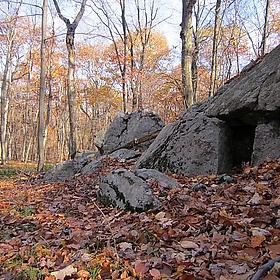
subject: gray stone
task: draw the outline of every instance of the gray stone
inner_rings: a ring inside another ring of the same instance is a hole
[[[178,187],[179,184],[178,184],[177,180],[171,178],[165,174],[154,169],[148,169],[142,168],[144,169],[136,169],[135,171],[136,175],[146,181],[150,179],[155,179],[160,183],[164,185],[165,185],[165,187],[170,189],[175,186],[176,187]]]
[[[89,174],[95,173],[100,171],[100,169],[102,166],[102,165],[101,161],[97,160],[92,160],[84,166],[81,170],[80,173],[84,175]]]
[[[58,163],[49,170],[46,173],[43,179],[46,182],[53,182],[62,181],[70,179],[73,179],[77,173],[79,173],[83,166],[84,166],[84,162],[82,162],[74,160],[68,160],[70,161],[66,161],[59,163]]]
[[[101,147],[103,143],[106,131],[105,130],[101,130],[97,132],[96,133],[94,139],[94,144],[99,147]]]
[[[109,153],[114,151],[119,148],[121,148],[125,145],[135,140],[143,137],[148,136],[160,130],[164,127],[164,123],[156,114],[151,111],[147,109],[143,109],[133,113],[120,115],[114,119],[106,132],[104,142],[102,148],[105,153]],[[134,148],[140,148],[138,147],[147,148],[152,141],[148,141],[141,144]]]
[[[205,184],[201,183],[195,183],[191,184],[191,189],[196,192],[200,191],[204,191],[208,188],[207,187]]]
[[[184,175],[191,175],[215,173],[225,173],[231,166],[231,157],[229,143],[229,132],[228,128],[224,122],[215,118],[209,118],[200,113],[192,113],[186,118],[168,125],[163,129],[155,140],[145,153],[140,158],[136,164],[136,168],[147,168],[156,169],[162,172],[171,172]]]
[[[75,156],[74,160],[82,162],[88,160],[86,159],[95,158],[99,156],[99,153],[95,151],[88,150],[84,150],[80,152],[78,151]]]
[[[276,158],[280,157],[279,152],[280,93],[280,45],[271,52],[261,59],[255,62],[238,76],[233,78],[220,88],[214,96],[192,106],[180,115],[180,120],[164,128],[146,154],[140,158],[137,164],[144,167],[156,168],[162,171],[167,170],[187,175],[192,172],[197,175],[212,172],[217,173],[229,171],[226,167],[235,166],[241,166],[243,163],[260,164],[268,157]],[[224,121],[224,128],[220,132],[220,137],[224,139],[226,135],[229,140],[227,145],[223,144],[225,140],[219,140],[216,138],[209,139],[208,134],[212,136],[211,125],[207,125],[205,129],[205,133],[187,137],[182,133],[183,140],[179,142],[184,145],[184,140],[192,142],[185,144],[187,147],[187,152],[183,153],[174,140],[178,134],[177,130],[180,130],[185,119],[188,123],[192,116],[199,113],[209,118],[218,119]],[[217,144],[219,148],[213,151],[213,158],[209,157],[209,153],[204,154],[196,152],[202,142],[209,142],[209,148]],[[177,162],[175,165],[173,159],[176,153],[178,154]],[[193,165],[197,165],[201,162],[201,168],[192,168]],[[176,150],[173,154],[171,150],[173,145]],[[221,159],[221,163],[218,163],[217,157]],[[213,169],[208,167],[213,163]],[[192,148],[194,152],[189,152]],[[214,143],[210,143],[213,139]],[[220,153],[219,157],[216,153]],[[167,158],[171,155],[171,159]],[[166,169],[163,165],[167,165]]]
[[[259,121],[265,118],[279,118],[280,114],[280,45],[268,54],[247,72],[243,73],[238,77],[234,78],[224,86],[220,88],[215,96],[207,100],[208,105],[204,112],[208,117],[216,117],[220,119],[225,120],[231,123],[245,123],[251,125],[257,125]]]
[[[130,211],[135,211],[139,212],[144,211],[151,209],[160,207],[162,205],[157,198],[153,196],[152,191],[144,180],[137,176],[132,172],[122,168],[110,172],[109,174],[101,178],[100,187],[98,194],[98,199],[106,205],[112,205],[118,208]]]
[[[138,152],[133,150],[125,149],[120,149],[110,154],[110,156],[115,157],[122,159],[127,160],[133,159],[138,157],[142,154]]]
[[[280,158],[280,120],[273,120],[275,121],[270,121],[266,123],[262,123],[260,124],[256,127],[255,138],[252,157],[252,164],[254,165],[258,165],[265,161],[268,158]]]

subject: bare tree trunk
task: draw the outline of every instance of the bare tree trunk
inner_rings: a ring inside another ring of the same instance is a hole
[[[8,94],[9,73],[9,72],[11,57],[11,52],[13,41],[9,43],[8,51],[6,55],[6,61],[3,75],[3,79],[1,89],[1,124],[0,128],[1,134],[1,164],[6,164],[7,158],[7,132],[8,112],[9,105]]]
[[[202,12],[201,9],[201,5],[200,0],[197,0],[197,3],[196,8],[194,11],[195,24],[195,28],[193,30],[194,44],[194,48],[192,62],[192,71],[193,91],[193,100],[195,104],[198,100],[198,94],[197,90],[198,84],[198,70],[199,50],[199,46],[201,38],[200,37],[200,21]]]
[[[47,18],[48,0],[44,0],[43,3],[42,12],[41,35],[41,62],[40,85],[39,107],[38,122],[38,153],[39,159],[38,157],[37,171],[40,172],[42,171],[44,166],[45,160],[45,135],[44,120],[45,104],[46,82],[46,38]]]
[[[136,0],[137,16],[138,21],[138,25],[136,29],[139,30],[140,40],[141,43],[140,62],[139,68],[140,76],[143,71],[145,63],[146,55],[146,50],[147,46],[149,43],[152,30],[154,21],[155,20],[157,15],[158,9],[155,9],[155,1],[153,0],[151,3],[150,13],[148,16],[148,10],[146,1],[144,1],[144,8],[140,7],[140,5],[139,0]],[[142,79],[140,79],[137,86],[138,92],[138,109],[143,107],[143,102],[142,83]],[[143,11],[144,15],[144,24],[142,23],[141,18],[141,10]]]
[[[185,109],[189,107],[193,104],[194,100],[193,93],[192,67],[193,50],[192,33],[192,18],[193,8],[197,0],[182,0],[183,6],[182,21],[181,28],[182,50],[181,65],[182,63],[182,84],[183,86],[182,91]]]
[[[96,9],[92,8],[93,12],[97,15],[102,24],[106,27],[110,35],[110,38],[112,41],[116,55],[117,60],[118,68],[120,72],[121,80],[121,89],[123,110],[125,114],[127,111],[127,61],[128,37],[127,34],[126,7],[126,0],[118,0],[121,10],[121,19],[117,21],[120,22],[122,31],[114,21],[108,11],[111,9],[110,5],[106,6],[105,1],[98,1],[94,0],[90,2]],[[118,44],[115,34],[117,34],[121,39],[122,43],[121,48]],[[101,11],[102,15],[99,15]]]
[[[267,45],[268,29],[268,18],[270,6],[270,0],[266,0],[266,6],[265,17],[265,21],[264,26],[262,39],[261,46],[261,56],[265,56],[264,55],[267,51]]]
[[[74,77],[75,69],[75,46],[74,42],[75,32],[78,25],[85,11],[86,0],[83,0],[79,11],[72,24],[70,20],[63,16],[60,10],[57,0],[53,0],[56,10],[61,20],[63,20],[66,25],[67,29],[66,40],[66,44],[68,55],[68,61],[67,84],[67,95],[68,99],[69,119],[70,132],[69,147],[69,156],[72,160],[75,156],[77,151],[77,136],[76,113],[76,108],[75,104],[76,100],[75,87],[75,75]]]
[[[130,69],[131,73],[130,78],[130,88],[132,95],[132,111],[134,111],[137,109],[138,99],[137,91],[134,84],[135,77],[134,76],[135,67],[134,52],[134,46],[133,37],[129,31],[130,45],[130,49],[129,47],[131,60],[130,65]]]
[[[48,133],[48,129],[50,121],[51,113],[51,105],[53,97],[52,86],[52,82],[53,78],[52,74],[53,58],[54,51],[53,46],[53,39],[52,42],[50,46],[49,65],[48,66],[48,101],[46,111],[45,129],[44,134],[44,149],[46,149],[46,142]],[[54,30],[53,32],[53,38],[54,36]],[[46,152],[45,153],[46,155]]]
[[[120,0],[121,14],[121,20],[123,32],[123,56],[124,58],[123,67],[121,71],[122,82],[122,86],[123,106],[123,110],[125,114],[127,111],[127,93],[126,89],[127,63],[127,47],[128,43],[127,36],[127,26],[125,14],[125,10],[126,6],[125,4],[125,0]]]
[[[212,57],[211,66],[210,83],[209,96],[213,96],[216,89],[217,72],[218,62],[218,52],[217,54],[218,48],[218,44],[220,28],[221,24],[220,15],[221,4],[221,0],[217,0],[216,5],[215,14],[215,18],[214,31],[213,40]]]
[[[11,17],[10,20],[10,25],[8,29],[7,36],[7,41],[8,45],[7,50],[5,64],[2,78],[1,93],[1,116],[0,131],[1,153],[1,164],[6,164],[7,158],[7,127],[8,119],[9,97],[9,86],[11,78],[11,74],[10,71],[12,55],[13,48],[15,35],[16,35],[15,26],[15,22],[13,22],[17,19]]]

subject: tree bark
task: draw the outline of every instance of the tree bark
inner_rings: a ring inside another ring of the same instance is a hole
[[[22,3],[20,2],[17,8],[15,14],[10,17],[9,21],[10,21],[7,32],[7,44],[8,44],[3,74],[2,77],[1,93],[0,120],[0,138],[1,146],[0,144],[1,156],[1,164],[6,164],[7,158],[7,149],[8,151],[7,142],[8,144],[7,137],[9,106],[9,86],[11,82],[11,70],[10,72],[11,65],[12,55],[16,31],[15,27],[18,13],[20,7]]]
[[[7,158],[7,127],[8,117],[9,99],[8,92],[9,76],[11,59],[11,55],[13,43],[13,38],[9,43],[8,50],[6,56],[6,60],[3,75],[3,79],[1,89],[1,124],[0,129],[1,133],[1,164],[6,164]]]
[[[192,28],[193,30],[192,22],[192,18],[193,8],[197,0],[182,0],[183,8],[181,30],[182,50],[181,62],[182,66],[182,91],[184,103],[185,108],[189,108],[194,102],[193,91],[192,68],[193,47],[192,36]]]
[[[127,92],[126,88],[127,68],[127,47],[128,43],[127,32],[127,25],[126,18],[125,14],[126,6],[125,0],[120,0],[121,14],[121,20],[123,32],[123,55],[124,59],[123,66],[121,72],[122,81],[122,85],[123,105],[123,110],[125,114],[127,111]]]
[[[213,40],[212,55],[211,66],[210,83],[209,96],[213,96],[215,92],[216,88],[217,73],[218,61],[218,55],[217,50],[218,52],[218,46],[219,34],[221,25],[220,14],[221,4],[221,0],[217,0],[216,4],[215,13],[215,18],[214,31]]]
[[[46,42],[47,18],[48,0],[44,0],[43,3],[42,12],[41,35],[41,61],[40,84],[40,90],[39,103],[38,126],[38,153],[39,159],[38,157],[37,171],[40,172],[42,171],[44,166],[45,160],[45,144],[44,146],[45,140],[44,142],[45,135],[44,120],[45,104],[46,82]]]
[[[76,108],[75,101],[76,103],[75,84],[75,75],[74,77],[75,69],[75,46],[74,42],[75,32],[78,25],[85,11],[86,0],[82,1],[80,9],[76,17],[71,24],[70,20],[63,16],[60,10],[57,0],[53,0],[56,10],[60,18],[66,25],[67,30],[66,37],[66,44],[68,55],[68,61],[67,84],[67,96],[68,100],[69,120],[70,131],[69,142],[69,156],[72,160],[75,156],[77,151],[77,131],[76,118]]]
[[[267,50],[267,45],[268,29],[268,18],[270,6],[270,0],[266,0],[266,6],[265,17],[265,21],[264,26],[262,39],[261,46],[261,56],[264,56]]]

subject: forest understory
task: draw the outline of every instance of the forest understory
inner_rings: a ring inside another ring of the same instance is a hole
[[[138,279],[177,279],[181,280],[204,279],[234,280],[257,279],[280,279],[280,240],[280,160],[269,160],[258,167],[244,166],[242,170],[230,175],[216,175],[189,177],[184,177],[172,174],[167,174],[178,180],[180,186],[169,189],[165,184],[152,180],[148,183],[164,206],[159,209],[145,213],[133,213],[103,206],[96,198],[100,174],[107,174],[110,170],[123,167],[133,170],[135,161],[126,162],[108,157],[103,159],[103,167],[100,173],[89,176],[77,176],[74,180],[53,184],[44,184],[37,174],[27,172],[13,175],[10,179],[2,177],[0,184],[0,280],[17,279]]]

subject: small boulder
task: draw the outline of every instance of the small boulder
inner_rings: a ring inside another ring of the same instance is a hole
[[[110,172],[109,174],[101,178],[100,187],[98,194],[99,200],[106,205],[112,205],[118,208],[123,209],[129,211],[134,211],[141,212],[160,207],[162,205],[157,198],[152,194],[152,190],[150,189],[145,181],[130,171],[122,168]]]
[[[124,148],[126,144],[132,143],[136,139],[140,139],[161,130],[164,126],[163,122],[158,115],[147,109],[143,109],[129,114],[118,115],[113,121],[106,132],[104,141],[102,147],[103,151],[107,154],[112,152],[120,148]],[[150,145],[152,141],[151,140],[134,146],[137,148],[146,148]]]
[[[73,179],[77,173],[79,173],[83,166],[84,166],[84,162],[79,161],[75,160],[68,160],[70,161],[66,161],[58,163],[51,168],[51,169],[47,171],[43,179],[44,181],[49,183],[54,182],[63,181],[71,179]]]

